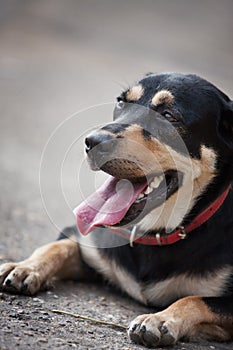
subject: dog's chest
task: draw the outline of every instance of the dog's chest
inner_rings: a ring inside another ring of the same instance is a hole
[[[118,286],[125,292],[135,299],[145,304],[157,305],[164,306],[178,298],[190,295],[218,296],[222,294],[226,286],[228,278],[232,271],[232,268],[228,266],[217,270],[204,276],[200,276],[188,274],[181,274],[175,275],[160,281],[147,283],[137,280],[121,266],[112,260],[102,257],[97,248],[92,248],[82,247],[82,254],[85,262],[100,273],[106,278],[114,284]]]

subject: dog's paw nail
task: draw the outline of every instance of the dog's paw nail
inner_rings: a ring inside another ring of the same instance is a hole
[[[9,279],[8,278],[5,282],[6,287],[7,286],[10,286],[11,284],[11,280]]]
[[[145,333],[146,331],[146,326],[144,324],[140,329],[141,334],[142,333]]]
[[[133,332],[135,331],[138,325],[139,324],[135,324],[131,327],[130,331]]]
[[[22,285],[22,291],[26,291],[28,289],[28,285],[29,284],[25,283]]]
[[[167,334],[169,332],[167,326],[165,325],[163,325],[160,330],[163,335]]]

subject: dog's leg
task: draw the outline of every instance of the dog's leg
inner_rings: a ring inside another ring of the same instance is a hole
[[[168,346],[174,344],[178,339],[185,338],[191,340],[205,339],[209,340],[224,341],[230,340],[233,336],[233,298],[228,297],[218,298],[185,297],[179,300],[163,311],[153,314],[147,314],[139,316],[131,322],[128,333],[132,341],[151,347],[162,346]]]
[[[0,290],[25,294],[33,295],[50,283],[54,279],[76,279],[81,278],[85,272],[86,267],[81,258],[79,246],[75,238],[70,237],[48,244],[37,249],[34,252],[28,259],[18,263],[7,263],[0,266]]]

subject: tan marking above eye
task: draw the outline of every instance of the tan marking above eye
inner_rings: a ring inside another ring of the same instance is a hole
[[[172,93],[170,91],[166,90],[161,90],[156,93],[152,99],[151,103],[155,106],[162,104],[167,104],[169,105],[173,103],[174,101],[174,97]]]
[[[127,101],[135,101],[139,100],[142,96],[144,92],[144,90],[141,84],[133,86],[130,90],[127,91],[126,96]]]

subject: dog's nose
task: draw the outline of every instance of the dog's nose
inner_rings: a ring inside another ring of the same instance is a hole
[[[85,149],[86,153],[87,153],[93,149],[94,147],[98,146],[98,150],[102,152],[106,152],[109,151],[109,141],[113,140],[111,136],[107,134],[103,134],[98,132],[94,132],[87,136],[85,140]]]

